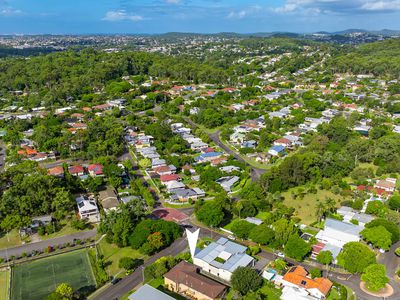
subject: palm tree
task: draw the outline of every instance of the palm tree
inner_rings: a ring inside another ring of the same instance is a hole
[[[325,214],[326,210],[326,208],[324,204],[318,200],[317,201],[315,209],[316,207],[316,215],[318,219],[318,222],[321,222],[322,218]]]
[[[326,209],[331,213],[335,212],[336,208],[336,201],[330,197],[326,199],[325,202]]]

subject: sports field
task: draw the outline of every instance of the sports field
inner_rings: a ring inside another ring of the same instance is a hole
[[[67,283],[71,285],[75,291],[82,289],[89,289],[96,285],[86,250],[80,250],[64,254],[57,255],[47,258],[40,259],[29,263],[18,265],[13,268],[11,286],[11,300],[42,300],[49,294],[55,290],[56,286],[62,283]]]
[[[10,271],[8,270],[1,270],[0,273],[0,300],[8,300],[8,296],[10,276]]]

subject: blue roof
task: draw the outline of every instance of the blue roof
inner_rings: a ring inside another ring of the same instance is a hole
[[[274,146],[269,149],[272,150],[273,150],[279,153],[280,152],[284,151],[285,149],[285,147],[281,145],[277,145],[279,146]]]
[[[197,160],[201,160],[205,158],[208,158],[220,156],[223,154],[220,152],[209,152],[207,153],[203,153],[196,157],[195,159]]]

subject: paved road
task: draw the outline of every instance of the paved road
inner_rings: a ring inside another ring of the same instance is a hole
[[[185,238],[178,238],[171,246],[152,256],[145,262],[143,266],[136,269],[133,273],[128,276],[124,278],[118,283],[116,285],[112,285],[107,289],[99,295],[94,298],[96,300],[109,300],[118,299],[133,289],[140,284],[143,280],[143,268],[153,263],[158,259],[165,256],[175,256],[187,249],[187,242]],[[149,298],[144,300],[150,300]]]
[[[245,160],[237,153],[222,143],[220,139],[220,131],[216,131],[215,133],[208,134],[209,138],[218,146],[226,152],[234,157],[238,160],[244,163],[251,168],[251,176],[254,181],[256,181],[260,179],[261,175],[265,173],[266,171],[267,170],[257,168],[251,165]],[[192,121],[188,118],[184,119],[189,123],[191,127],[196,128],[197,128],[197,125]]]
[[[97,231],[94,229],[92,230],[79,232],[73,234],[38,242],[32,243],[27,244],[16,247],[5,249],[0,250],[0,257],[5,258],[12,256],[18,256],[24,253],[29,253],[35,250],[42,250],[49,246],[57,245],[66,243],[71,242],[75,239],[79,239],[82,240],[91,238],[95,237]]]

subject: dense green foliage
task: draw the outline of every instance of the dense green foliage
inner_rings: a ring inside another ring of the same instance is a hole
[[[365,268],[372,264],[376,263],[375,253],[367,246],[358,242],[349,242],[343,246],[342,252],[338,255],[337,260],[338,260],[338,264],[348,271],[352,273],[360,273],[364,272]]]
[[[377,75],[398,75],[400,71],[400,42],[397,38],[383,41],[361,45],[352,49],[347,47],[341,52],[344,52],[335,57],[329,62],[334,72],[346,72],[350,71],[354,73],[371,73]]]
[[[373,264],[365,268],[364,273],[361,277],[361,280],[365,282],[366,284],[367,289],[372,290],[370,291],[376,292],[380,290],[385,287],[388,282],[389,284],[389,279],[386,275],[386,268],[384,265],[378,264]]]
[[[135,249],[139,249],[142,253],[147,254],[151,254],[163,248],[168,246],[176,239],[182,234],[182,230],[180,226],[173,222],[164,221],[163,219],[157,220],[146,219],[137,224],[132,234],[129,238],[129,243],[131,247]]]
[[[245,295],[250,292],[254,292],[256,291],[261,287],[262,283],[262,279],[257,273],[255,270],[248,267],[238,267],[232,274],[231,281],[232,287],[243,295]]]
[[[288,240],[285,246],[285,253],[291,258],[295,259],[299,261],[303,260],[306,255],[311,251],[311,245],[310,245],[305,241],[297,235],[291,235]]]

